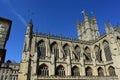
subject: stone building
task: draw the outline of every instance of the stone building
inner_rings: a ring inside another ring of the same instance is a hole
[[[0,66],[2,62],[3,63],[4,63],[6,52],[5,46],[7,41],[9,38],[10,31],[11,27],[12,21],[8,19],[0,17]]]
[[[120,80],[120,33],[120,29],[119,27],[115,28],[114,29],[112,25],[109,21],[108,24],[104,24],[106,32],[104,35],[100,35],[96,19],[94,15],[89,19],[87,14],[88,13],[84,12],[84,21],[81,23],[77,23],[78,36],[78,40],[71,38],[66,38],[61,35],[59,36],[54,36],[49,33],[50,34],[44,34],[36,32],[33,32],[33,24],[31,20],[29,24],[28,24],[25,36],[24,46],[23,50],[22,59],[20,65],[18,80],[51,80],[49,79],[54,80],[52,79],[60,80],[64,79],[65,80]]]
[[[19,63],[13,62],[9,60],[5,63],[2,63],[0,70],[0,80],[18,80],[18,77],[19,65],[20,67]]]

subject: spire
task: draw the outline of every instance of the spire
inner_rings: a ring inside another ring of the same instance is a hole
[[[88,15],[84,9],[82,12],[84,16],[84,20],[85,22],[88,21]]]
[[[92,19],[93,23],[97,23],[96,20],[96,18],[94,14],[92,12]]]
[[[28,35],[32,34],[33,25],[32,20],[33,19],[31,19],[28,24],[27,27],[26,34],[30,34]]]
[[[109,33],[109,29],[106,24],[105,22],[104,25],[107,35]]]
[[[32,27],[33,25],[32,19],[31,18],[28,24],[28,26]]]
[[[29,24],[32,24],[32,20],[31,18]]]
[[[113,32],[114,30],[112,25],[110,21],[108,21],[109,27],[110,27],[110,31]]]

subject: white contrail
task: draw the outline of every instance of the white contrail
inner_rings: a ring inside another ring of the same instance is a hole
[[[23,17],[17,12],[15,10],[11,11],[16,15],[25,26],[27,25],[27,23]]]
[[[13,14],[17,17],[18,17],[18,18],[26,27],[27,23],[23,17],[23,16],[18,13],[14,8],[10,2],[10,0],[2,0],[3,3],[8,6],[8,7]]]

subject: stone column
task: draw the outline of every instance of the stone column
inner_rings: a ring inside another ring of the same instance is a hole
[[[83,48],[81,51],[80,58],[81,70],[80,76],[81,74],[81,76],[85,76],[86,75],[85,70],[84,59],[83,52],[84,54]]]
[[[96,67],[94,65],[93,70],[92,74],[93,72],[93,76],[98,76],[98,72]]]
[[[50,69],[49,74],[52,76],[56,75],[55,74],[55,56],[52,52],[51,57],[51,64],[50,68],[53,68],[51,69]]]
[[[104,76],[107,76],[108,75],[108,71],[107,73],[108,69],[107,71],[105,64],[104,67]]]
[[[50,43],[49,38],[46,42],[46,46],[45,44],[46,48],[46,56],[48,57],[52,56],[50,55],[51,49],[50,51],[50,46],[49,41]]]
[[[71,76],[71,63],[70,56],[70,52],[68,52],[67,57],[67,75],[70,76]]]
[[[96,57],[95,53],[94,46],[91,48],[92,52],[91,50],[91,55],[93,63],[94,68],[96,65]]]
[[[32,75],[31,76],[32,80],[36,80],[37,78],[37,70],[38,72],[37,67],[37,53],[36,51],[33,59],[33,61],[32,65],[33,63],[32,68]]]
[[[63,58],[64,51],[62,47],[62,42],[59,42],[59,58]]]

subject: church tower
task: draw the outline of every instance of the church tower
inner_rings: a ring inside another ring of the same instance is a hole
[[[31,52],[31,46],[32,34],[33,30],[32,32],[33,27],[32,20],[28,23],[26,32],[25,37],[24,45],[22,57],[22,61],[21,61],[19,73],[18,80],[31,80],[29,79],[31,74],[30,73],[31,68],[30,70],[31,66],[31,60],[30,56]]]
[[[95,17],[93,13],[92,16],[92,18],[90,19],[88,18],[88,14],[84,11],[83,10],[84,20],[82,23],[78,23],[77,25],[78,35],[79,40],[88,41],[97,39],[100,35],[99,32],[97,22]]]

